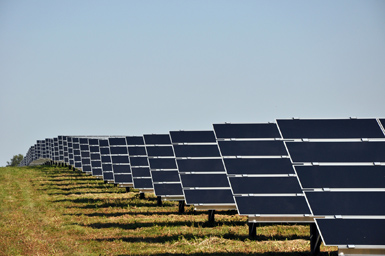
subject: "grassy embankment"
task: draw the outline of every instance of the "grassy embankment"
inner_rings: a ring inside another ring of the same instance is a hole
[[[126,193],[124,189],[115,187],[93,177],[63,168],[51,167],[32,167],[14,168],[0,168],[0,255],[142,255],[157,254],[224,255],[280,255],[284,256],[309,255],[309,227],[305,225],[274,225],[257,227],[257,240],[249,240],[246,219],[232,212],[219,212],[216,216],[216,224],[207,223],[207,212],[194,212],[190,206],[184,214],[178,214],[177,203],[166,201],[162,207],[156,206],[156,197],[146,194],[147,199],[140,199],[137,191]],[[320,247],[325,255],[331,254],[336,255],[336,247]]]

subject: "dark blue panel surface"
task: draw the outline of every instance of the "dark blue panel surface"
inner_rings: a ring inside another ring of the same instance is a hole
[[[303,188],[385,188],[385,166],[296,166],[295,168]]]
[[[118,154],[127,155],[128,153],[127,147],[125,146],[121,147],[110,147],[110,153],[113,154]]]
[[[385,142],[285,142],[292,158],[293,162],[385,162]]]
[[[110,154],[110,149],[108,148],[100,148],[100,153],[103,154]]]
[[[177,169],[176,163],[174,158],[149,158],[149,164],[151,168],[152,169]]]
[[[109,140],[109,145],[126,145],[126,141],[125,138],[111,138],[107,139]]]
[[[80,149],[83,150],[89,150],[89,145],[86,145],[82,144],[84,145],[80,145]]]
[[[385,229],[382,227],[385,227],[385,219],[315,219],[320,231],[326,245],[368,245],[385,245]]]
[[[147,134],[149,135],[144,135],[144,139],[146,144],[149,145],[164,145],[171,144],[171,142],[169,134]]]
[[[111,157],[109,156],[101,156],[101,161],[105,163],[110,162],[111,162]]]
[[[172,146],[148,146],[146,147],[148,156],[174,156],[174,152]]]
[[[108,171],[112,171],[112,164],[102,164],[102,166],[103,172]]]
[[[139,155],[147,155],[145,147],[128,147],[129,154],[130,156]]]
[[[130,165],[113,165],[113,169],[114,173],[131,173]]]
[[[288,155],[283,142],[281,141],[219,141],[218,143],[223,156],[277,156]]]
[[[220,154],[217,145],[174,145],[175,155],[177,157],[220,157]]]
[[[100,154],[91,154],[90,158],[91,156],[91,160],[100,160]]]
[[[74,159],[76,162],[80,162],[81,161],[81,157],[79,156],[75,156]]]
[[[225,171],[222,160],[220,159],[179,159],[177,160],[178,168],[179,172],[223,172]]]
[[[90,146],[90,152],[99,152],[99,146]]]
[[[80,150],[74,150],[74,154],[76,155],[80,155]]]
[[[349,138],[384,138],[384,135],[375,119],[335,119],[313,120],[277,120],[280,129],[283,137],[286,139],[305,138],[323,139],[330,138],[336,139]]]
[[[115,183],[121,184],[128,183],[133,183],[131,174],[116,174],[118,175],[114,175],[114,179]]]
[[[180,177],[179,179],[178,171],[151,171],[153,182],[180,182]]]
[[[112,162],[115,163],[128,163],[130,162],[128,156],[111,156]]]
[[[301,196],[290,196],[264,197],[254,196],[248,197],[236,196],[235,199],[237,203],[239,214],[244,215],[267,214],[280,214],[284,215],[299,214],[310,214],[310,211],[306,202],[305,197]]]
[[[91,161],[91,166],[94,167],[101,167],[101,161]]]
[[[134,166],[148,166],[148,164],[147,157],[130,157],[131,165]]]
[[[230,189],[225,189],[223,190],[186,190],[184,191],[187,205],[188,204],[234,204],[234,200]]]
[[[114,180],[114,176],[112,172],[104,172],[103,170],[103,180]]]
[[[229,159],[224,159],[225,166],[228,174],[294,174],[294,170],[292,166],[290,158],[269,158],[265,159],[257,158],[258,159],[242,158],[231,159],[227,158]]]
[[[170,131],[170,135],[172,140],[172,143],[187,143],[206,142],[216,142],[216,139],[213,131]]]
[[[183,188],[196,187],[204,187],[208,188],[219,187],[230,187],[229,183],[225,174],[182,174],[180,175]]]
[[[104,146],[102,147],[109,146],[108,140],[106,139],[102,139],[100,140],[99,141],[99,146]]]
[[[385,204],[382,202],[385,202],[385,192],[305,192],[307,198],[314,215],[318,216],[333,215],[385,215]]]
[[[176,195],[183,195],[181,184],[155,184],[153,185],[154,187],[155,195],[157,196]]]
[[[88,144],[88,139],[86,138],[80,138],[79,142],[81,143],[79,144]]]
[[[131,167],[131,170],[133,177],[151,177],[150,171],[149,168],[139,168]]]
[[[234,194],[250,194],[254,193],[259,194],[268,194],[287,193],[291,193],[295,194],[298,193],[302,193],[300,186],[296,177],[229,177],[232,189]]]
[[[89,145],[98,145],[99,143],[98,144],[98,139],[89,139]]]
[[[92,169],[92,175],[95,176],[102,176],[103,174],[102,169]]]
[[[133,178],[133,180],[134,188],[141,189],[149,189],[153,188],[152,182],[151,178],[144,178],[136,179],[138,178]]]
[[[126,137],[127,145],[144,145],[144,141],[142,136],[129,136],[131,137]]]
[[[81,152],[81,157],[84,158],[89,158],[90,157],[90,153],[88,152]]]
[[[85,172],[91,172],[91,166],[89,165],[84,165],[86,166],[82,166],[82,171]]]
[[[85,165],[90,164],[90,159],[85,159],[83,157],[81,163],[82,161],[82,165]]]
[[[215,132],[217,139],[230,138],[279,138],[281,137],[276,124],[272,123],[267,123],[265,124],[215,124],[213,125]]]

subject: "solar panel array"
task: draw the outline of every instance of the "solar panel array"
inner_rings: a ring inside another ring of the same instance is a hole
[[[179,175],[182,183],[182,187],[185,198],[186,204],[193,205],[198,209],[218,210],[219,209],[235,209],[235,205],[231,190],[230,185],[227,179],[226,174],[215,136],[213,131],[171,131],[170,134],[176,159]]]
[[[353,248],[362,249],[385,248],[385,234],[382,228],[385,220],[385,162],[385,140],[383,127],[377,119],[351,119],[329,120],[276,120],[284,137],[293,141],[285,141],[301,185],[325,245],[334,245],[339,247],[341,253],[347,254],[352,253]]]
[[[385,249],[385,216],[385,144],[384,128],[385,119],[278,119],[276,123],[222,124],[213,124],[213,131],[172,131],[168,134],[146,134],[142,136],[60,136],[37,141],[35,145],[31,146],[21,164],[28,165],[39,159],[46,159],[52,163],[64,164],[122,187],[134,187],[143,192],[154,192],[158,199],[179,201],[193,206],[198,210],[217,210],[236,209],[240,215],[248,216],[250,224],[265,222],[274,223],[278,222],[311,223],[311,244],[313,256],[317,254],[321,240],[326,245],[337,246],[342,254],[356,254],[383,253]]]
[[[313,222],[313,219],[309,217],[311,213],[308,207],[303,193],[299,184],[283,141],[275,123],[268,124],[214,124],[214,128],[225,167],[227,175],[231,184],[232,192],[234,196],[239,214],[249,216],[249,221],[257,222]]]
[[[151,175],[152,182],[155,195],[165,200],[171,200],[184,201],[184,197],[175,157],[171,141],[169,134],[144,134],[144,138],[147,154]]]

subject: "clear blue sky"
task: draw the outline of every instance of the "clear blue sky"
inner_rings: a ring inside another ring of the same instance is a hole
[[[173,130],[212,129],[212,123],[233,122],[266,122],[281,118],[300,117],[304,118],[365,117],[385,117],[385,1],[361,0],[315,1],[104,1],[0,0],[0,166],[4,166],[13,155],[26,152],[38,139],[51,138],[60,135],[140,135],[144,133],[163,133]]]

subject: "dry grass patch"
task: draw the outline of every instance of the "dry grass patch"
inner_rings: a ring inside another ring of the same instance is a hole
[[[177,202],[165,202],[162,207],[156,206],[156,196],[146,194],[146,199],[140,199],[137,191],[126,193],[125,189],[106,184],[101,180],[65,168],[47,167],[34,167],[12,168],[0,168],[0,254],[9,255],[163,255],[175,254],[206,255],[281,255],[289,256],[301,254],[309,256],[309,227],[305,225],[262,225],[257,228],[258,237],[254,241],[248,238],[247,218],[237,215],[234,211],[216,213],[216,224],[207,223],[207,212],[194,212],[193,207],[186,207],[186,214],[179,214]],[[324,254],[336,254],[336,247],[321,248]]]

